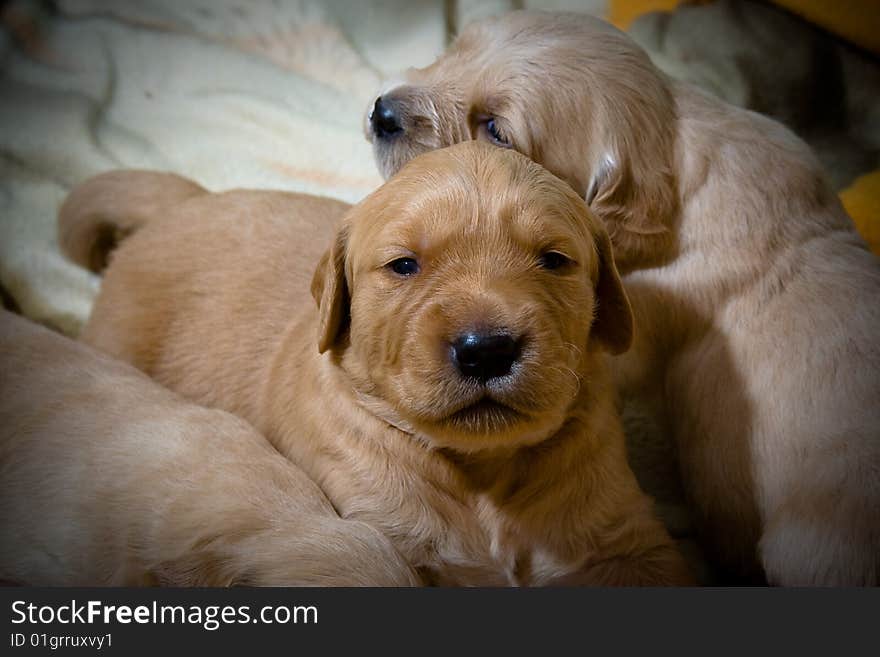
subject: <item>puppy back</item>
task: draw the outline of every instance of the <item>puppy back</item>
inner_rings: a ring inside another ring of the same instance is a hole
[[[189,198],[207,193],[205,189],[194,182],[175,174],[141,170],[119,170],[100,174],[75,187],[63,203],[58,215],[59,247],[71,261],[98,273],[106,267],[110,253],[120,241],[153,218],[160,217],[165,210]]]

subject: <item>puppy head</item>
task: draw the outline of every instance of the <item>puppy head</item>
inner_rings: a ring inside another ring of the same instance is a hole
[[[368,110],[365,129],[381,171],[387,178],[418,153],[467,140],[480,140],[523,153],[569,183],[606,224],[615,245],[618,261],[624,269],[667,247],[669,226],[676,205],[673,171],[675,107],[665,81],[642,50],[624,34],[604,22],[585,15],[532,12],[516,12],[470,25],[443,56],[426,69],[409,70],[402,81],[388,84]]]
[[[436,446],[468,451],[533,443],[548,437],[563,423],[600,347],[617,354],[630,347],[632,319],[604,229],[568,186],[522,155],[473,141],[417,157],[381,188],[350,211],[342,223],[336,241],[318,266],[311,290],[319,305],[319,350],[332,349],[366,405],[383,418]]]

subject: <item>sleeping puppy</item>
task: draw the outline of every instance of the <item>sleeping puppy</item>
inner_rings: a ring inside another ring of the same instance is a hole
[[[480,144],[466,144],[420,157],[350,212],[340,202],[280,192],[246,191],[191,196],[191,182],[142,172],[122,172],[97,177],[74,190],[61,211],[60,225],[68,253],[92,253],[89,242],[102,226],[144,224],[115,251],[82,340],[131,363],[191,399],[237,413],[250,421],[319,484],[343,518],[364,520],[381,530],[428,583],[446,585],[679,584],[691,581],[682,560],[629,470],[602,353],[625,351],[631,340],[631,317],[604,231],[569,187],[521,155]],[[143,217],[139,198],[166,199],[166,207]]]
[[[133,368],[0,309],[0,516],[0,581],[39,586],[238,585],[408,585],[418,583],[414,574],[384,536],[365,523],[340,519],[320,489],[245,422],[229,414],[186,403]]]
[[[608,229],[636,321],[634,348],[614,365],[623,398],[675,439],[686,490],[710,545],[732,572],[760,575],[759,564],[771,583],[798,585],[863,585],[880,583],[880,269],[844,211],[807,146],[777,122],[727,104],[662,75],[627,36],[596,19],[581,15],[517,12],[470,26],[437,62],[390,85],[372,106],[366,126],[381,170],[386,177],[423,151],[473,139],[520,151],[568,182],[587,202]]]

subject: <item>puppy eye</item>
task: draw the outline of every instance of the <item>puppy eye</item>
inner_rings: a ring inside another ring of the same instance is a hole
[[[557,270],[573,262],[567,257],[559,252],[549,251],[540,256],[539,260],[539,264],[543,269],[552,270]]]
[[[419,264],[415,259],[406,257],[393,260],[386,266],[389,268],[395,273],[401,276],[408,277],[417,274],[420,270]]]
[[[494,118],[490,118],[485,124],[485,129],[490,140],[497,145],[504,147],[510,147],[511,145],[510,141],[504,137],[500,131],[496,121]]]

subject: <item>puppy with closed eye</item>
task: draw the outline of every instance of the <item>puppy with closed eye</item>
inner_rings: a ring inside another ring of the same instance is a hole
[[[380,169],[387,177],[419,153],[474,139],[522,152],[569,183],[590,205],[609,232],[636,321],[634,349],[614,363],[615,379],[630,410],[675,440],[684,485],[706,540],[720,562],[738,576],[766,577],[773,583],[799,585],[875,585],[880,579],[880,267],[846,215],[809,148],[779,123],[730,105],[662,75],[629,37],[600,21],[584,15],[516,12],[467,27],[447,53],[426,69],[408,71],[403,80],[390,84],[371,107],[366,126]]]
[[[191,399],[237,413],[250,421],[321,486],[343,518],[363,520],[380,529],[428,583],[448,585],[679,584],[691,582],[685,564],[629,469],[603,354],[624,352],[630,344],[632,319],[604,230],[568,186],[525,157],[482,144],[467,144],[419,157],[368,198],[348,211],[339,202],[280,192],[246,191],[192,194],[192,183],[141,172],[120,172],[97,177],[74,190],[60,213],[61,229],[68,253],[91,254],[90,240],[109,226],[124,225],[135,230],[114,253],[82,340],[131,363]]]

